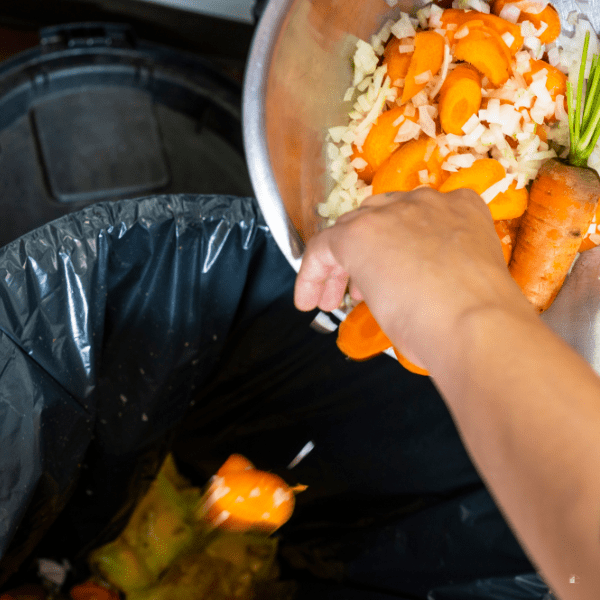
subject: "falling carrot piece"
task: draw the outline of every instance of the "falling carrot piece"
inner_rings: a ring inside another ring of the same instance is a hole
[[[382,330],[364,301],[356,305],[340,325],[338,329],[337,346],[345,355],[354,360],[365,360],[380,354],[392,346],[391,342]]]
[[[505,51],[495,38],[488,32],[482,30],[476,29],[458,41],[454,50],[454,57],[458,60],[464,61],[472,65],[481,73],[488,78],[494,86],[499,86],[505,83],[509,78],[509,74],[510,62],[505,55]]]
[[[529,195],[525,187],[516,190],[516,182],[512,182],[506,191],[499,194],[488,204],[493,220],[504,220],[518,218],[525,212],[529,199]]]
[[[561,29],[560,17],[556,9],[550,3],[539,13],[532,13],[522,9],[517,21],[519,24],[527,21],[531,22],[534,27],[539,30],[544,22],[547,26],[546,30],[538,37],[542,44],[548,44],[555,40],[560,35]],[[522,0],[495,0],[492,6],[492,12],[498,16],[506,4],[518,2]]]
[[[295,503],[295,494],[305,490],[307,486],[299,485],[292,488],[280,477],[275,474],[259,470],[253,467],[251,462],[239,455],[233,455],[218,471],[200,505],[204,520],[212,525],[229,531],[242,532],[251,530],[271,534],[288,521],[293,512]]]
[[[413,52],[399,52],[400,45],[408,45],[408,39],[404,38],[400,39],[392,36],[391,40],[386,45],[383,57],[383,64],[387,65],[387,73],[393,86],[399,80],[405,80],[412,57]]]
[[[419,83],[415,82],[415,77],[418,77],[429,71],[432,76],[436,75],[442,66],[444,55],[444,48],[446,43],[444,37],[433,31],[418,31],[415,36],[414,41],[415,48],[413,53],[405,79],[401,102],[403,104],[407,102],[426,86],[427,82]]]
[[[479,110],[481,103],[481,77],[475,68],[460,63],[447,77],[440,90],[439,101],[439,114],[441,126],[445,133],[451,133],[457,135],[463,135],[462,126],[467,122],[469,118]]]
[[[501,36],[507,33],[513,37],[513,41],[508,47],[512,55],[516,54],[523,46],[524,39],[519,25],[510,22],[496,15],[488,14],[470,10],[454,9],[447,9],[441,15],[442,26],[446,28],[449,24],[453,24],[457,26],[456,31],[448,31],[447,34],[452,43],[455,33],[458,32],[459,28],[469,21],[481,21],[485,26],[494,30],[497,34]]]
[[[509,268],[512,276],[525,295],[538,311],[542,312],[550,306],[561,287],[571,266],[594,215],[600,194],[600,178],[594,170],[565,164],[555,159],[550,159],[543,164],[531,187],[529,205],[522,218],[516,244]]]
[[[496,159],[487,158],[474,161],[473,166],[460,169],[456,172],[451,173],[447,180],[440,186],[439,192],[447,192],[463,188],[472,189],[480,195],[491,186],[498,182],[505,177],[506,173],[505,169]]]
[[[426,171],[429,175],[428,185],[436,189],[442,180],[441,160],[435,140],[424,137],[417,140],[412,140],[401,145],[379,168],[373,178],[373,195],[393,191],[409,191],[423,184],[419,177],[419,172]]]
[[[255,468],[252,462],[242,455],[238,454],[231,454],[219,469],[216,474],[218,476],[224,476],[229,473],[241,472]]]

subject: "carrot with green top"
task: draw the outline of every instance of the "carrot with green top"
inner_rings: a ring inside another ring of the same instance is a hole
[[[551,159],[543,164],[531,187],[528,207],[522,218],[509,269],[513,278],[538,312],[542,312],[550,306],[561,288],[595,213],[600,195],[600,178],[595,170],[587,167],[587,162],[600,136],[600,68],[598,55],[593,57],[585,97],[583,91],[589,36],[588,32],[585,39],[576,95],[571,82],[567,82],[567,92],[570,138],[570,152],[567,162]]]

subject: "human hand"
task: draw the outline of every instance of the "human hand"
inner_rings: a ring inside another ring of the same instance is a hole
[[[455,329],[462,316],[470,311],[493,306],[530,311],[530,307],[509,275],[488,208],[477,194],[465,189],[443,194],[429,188],[420,188],[411,192],[382,194],[367,199],[358,210],[343,215],[334,226],[319,233],[308,242],[296,283],[295,304],[302,311],[318,307],[328,312],[339,306],[349,282],[351,296],[357,300],[364,299],[381,327],[392,341],[410,360],[429,367],[432,353],[451,348]]]

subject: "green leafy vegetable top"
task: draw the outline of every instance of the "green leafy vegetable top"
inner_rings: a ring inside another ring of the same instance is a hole
[[[575,166],[585,166],[600,136],[600,60],[598,55],[593,55],[591,67],[587,82],[585,98],[583,92],[587,55],[590,34],[588,30],[585,38],[582,59],[580,68],[576,96],[574,100],[573,87],[571,82],[567,82],[567,97],[570,138],[570,144],[569,163]]]

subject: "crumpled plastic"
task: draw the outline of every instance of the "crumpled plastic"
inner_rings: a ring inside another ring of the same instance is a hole
[[[309,327],[315,314],[295,311],[292,300],[295,274],[278,249],[253,198],[177,195],[97,204],[35,230],[0,250],[0,584],[36,555],[77,563],[92,549],[115,538],[154,477],[167,451],[173,452],[180,471],[196,485],[203,485],[232,452],[244,453],[258,468],[275,471],[292,483],[308,484],[308,490],[298,495],[295,514],[279,532],[280,559],[287,575],[299,581],[298,598],[397,599],[549,600],[547,587],[534,571],[474,469],[442,399],[429,379],[410,374],[386,355],[359,364],[346,360],[335,346],[335,335],[322,335]],[[286,468],[309,441],[315,446],[292,470]]]

